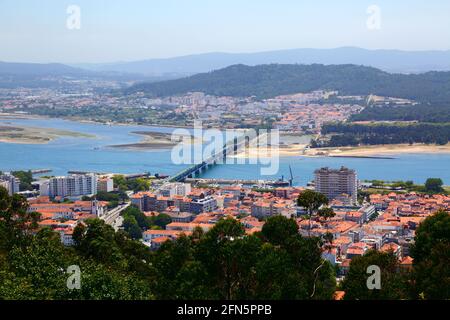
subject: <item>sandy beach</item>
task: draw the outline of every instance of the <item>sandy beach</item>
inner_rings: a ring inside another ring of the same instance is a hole
[[[75,132],[55,129],[47,128],[42,128],[12,125],[4,124],[0,124],[0,142],[6,143],[27,144],[44,144],[49,142],[62,136],[75,137],[79,137],[94,138],[94,136],[86,134]]]
[[[298,156],[311,157],[375,157],[392,156],[402,154],[445,154],[450,153],[450,144],[442,146],[434,145],[417,144],[411,145],[407,144],[385,145],[366,146],[356,147],[324,148],[320,148],[312,149],[303,144],[292,144],[287,146],[283,145],[279,146],[279,156],[282,157]],[[264,148],[251,147],[245,152],[243,151],[234,157],[241,158],[252,158],[270,156],[270,151]]]
[[[108,147],[135,150],[154,150],[169,149],[177,145],[179,142],[172,141],[172,133],[165,133],[145,131],[132,132],[132,133],[143,137],[143,140],[140,142],[131,144],[113,145]],[[188,143],[196,144],[201,142],[200,139],[194,138],[193,136],[173,135],[179,139],[178,141]]]
[[[423,154],[450,153],[450,144],[444,145],[434,145],[416,144],[412,145],[406,144],[397,144],[393,145],[380,145],[370,146],[352,147],[330,148],[310,149],[306,151],[306,155],[315,156],[319,156],[323,155],[328,156],[364,157],[385,156],[390,156],[398,154]]]

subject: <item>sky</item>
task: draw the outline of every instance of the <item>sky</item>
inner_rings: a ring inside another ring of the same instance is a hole
[[[21,62],[99,63],[161,58],[208,52],[253,52],[299,48],[333,48],[345,46],[353,46],[371,49],[429,50],[450,50],[450,1],[446,0],[307,0],[69,0],[0,0],[0,61]],[[73,11],[67,12],[71,5],[79,9],[79,15]]]

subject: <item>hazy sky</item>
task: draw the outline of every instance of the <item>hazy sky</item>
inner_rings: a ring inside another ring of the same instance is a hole
[[[206,52],[250,52],[294,48],[330,48],[344,46],[357,46],[371,49],[450,50],[450,0],[444,0],[295,0],[70,0],[0,0],[0,61],[77,63],[82,62],[107,62],[167,57]],[[68,29],[66,23],[69,15],[66,11],[69,5],[77,5],[80,9],[80,29]],[[381,10],[380,29],[368,29],[367,22],[370,15],[367,11],[370,5],[377,5]]]

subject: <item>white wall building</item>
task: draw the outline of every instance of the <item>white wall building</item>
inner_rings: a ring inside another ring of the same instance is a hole
[[[99,179],[98,178],[97,188],[98,190],[96,191],[101,192],[110,192],[114,191],[114,186],[113,179],[109,177],[103,177]]]
[[[57,196],[64,197],[73,197],[87,195],[95,195],[97,192],[97,176],[94,174],[87,174],[85,175],[74,175],[58,177],[51,178],[49,181],[49,196],[53,197]]]
[[[167,183],[162,186],[159,190],[160,195],[166,197],[171,197],[175,195],[184,196],[185,196],[191,192],[191,185],[187,183],[180,183],[176,182],[178,183]]]
[[[0,186],[4,187],[8,192],[11,197],[14,193],[18,193],[20,190],[20,180],[12,175],[8,173],[4,173],[6,174],[0,175]]]
[[[357,187],[358,189],[357,175],[355,171],[343,167],[339,169],[322,168],[314,172],[315,176],[315,187],[316,191],[321,193],[325,195],[330,201],[334,199],[340,198],[344,195],[347,195],[349,199],[349,204],[353,205],[357,203]]]

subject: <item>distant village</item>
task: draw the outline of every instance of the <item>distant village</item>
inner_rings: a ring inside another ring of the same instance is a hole
[[[61,88],[30,88],[0,89],[0,112],[18,115],[33,115],[59,117],[100,122],[105,124],[120,123],[154,125],[193,126],[195,121],[200,121],[207,127],[226,129],[243,128],[271,128],[301,134],[319,134],[323,123],[334,121],[345,121],[353,114],[357,114],[369,103],[377,105],[391,104],[402,105],[412,104],[414,102],[404,99],[373,96],[340,96],[338,91],[318,91],[280,96],[270,99],[257,99],[253,97],[241,97],[213,96],[198,92],[160,98],[150,98],[138,93],[128,96],[113,95],[96,89],[101,88],[116,88],[120,85],[114,82],[102,81],[92,86],[91,82],[79,80],[75,83],[69,82]]]

